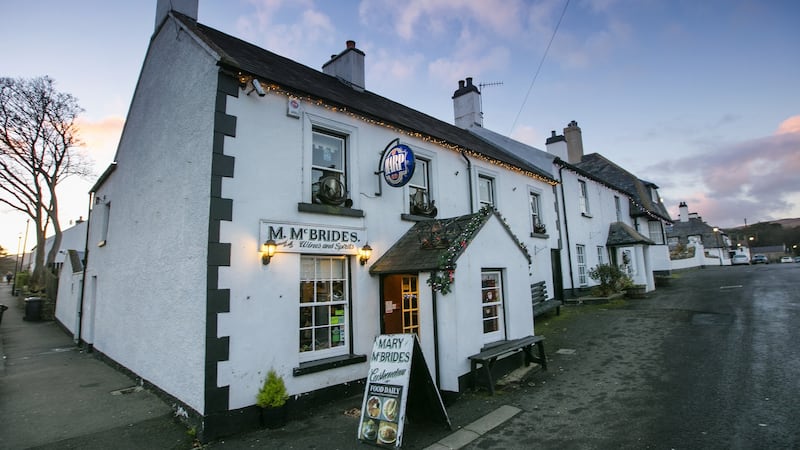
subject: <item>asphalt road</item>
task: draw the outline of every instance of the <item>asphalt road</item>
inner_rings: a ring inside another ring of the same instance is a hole
[[[626,301],[594,308],[590,313],[569,308],[561,317],[550,316],[537,325],[536,333],[547,335],[552,369],[535,374],[515,391],[505,391],[505,402],[523,410],[520,414],[466,448],[619,449],[800,449],[800,330],[800,264],[772,264],[753,266],[715,267],[679,273],[671,286],[661,288],[647,299]]]

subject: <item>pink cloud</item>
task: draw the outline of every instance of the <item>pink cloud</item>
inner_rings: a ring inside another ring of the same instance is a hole
[[[779,126],[775,133],[776,134],[800,133],[800,115],[795,115],[783,121]]]

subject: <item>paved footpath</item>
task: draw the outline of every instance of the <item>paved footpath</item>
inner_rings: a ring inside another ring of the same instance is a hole
[[[63,449],[149,449],[190,448],[191,440],[184,427],[172,420],[171,408],[151,392],[136,389],[135,381],[77,347],[68,334],[53,321],[29,322],[24,320],[24,299],[11,296],[11,286],[3,284],[0,288],[0,303],[8,306],[0,324],[0,449],[44,448]]]
[[[191,449],[199,445],[182,425],[173,418],[172,408],[153,393],[137,387],[136,381],[75,345],[70,335],[54,321],[29,322],[24,320],[24,299],[11,296],[11,287],[3,284],[0,288],[0,303],[8,306],[0,323],[0,449]],[[208,449],[279,448],[349,449],[369,447],[356,441],[358,419],[355,412],[361,405],[361,395],[341,399],[308,412],[307,418],[292,421],[280,430],[260,430],[214,441],[201,446]],[[459,448],[467,445],[513,417],[520,409],[505,405],[503,395],[490,396],[483,390],[464,394],[447,408],[453,429],[432,423],[407,423],[403,448],[433,450]],[[518,371],[519,376],[536,372],[532,370]],[[498,393],[504,392],[501,384]]]

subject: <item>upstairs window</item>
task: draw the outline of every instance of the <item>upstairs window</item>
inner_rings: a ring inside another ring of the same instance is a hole
[[[581,214],[586,215],[590,215],[588,192],[586,182],[582,180],[579,180],[579,193],[578,191],[579,199],[579,203]]]
[[[663,232],[662,225],[660,221],[648,221],[649,238],[657,244],[661,245],[664,244],[664,237]]]
[[[541,212],[540,195],[535,192],[529,192],[529,202],[531,218],[531,225],[533,233],[540,234],[545,234],[546,232],[545,226],[541,216]]]
[[[622,221],[622,215],[621,202],[619,196],[614,196],[614,200],[616,215],[616,219],[618,222]]]
[[[346,145],[346,137],[316,129],[312,133],[312,165],[311,169],[312,183],[312,203],[340,206],[347,200]]]
[[[436,210],[432,197],[430,187],[430,162],[421,158],[417,158],[414,173],[408,184],[409,188],[409,211],[411,214],[432,217],[436,216]]]
[[[478,180],[479,202],[481,207],[486,206],[494,206],[495,202],[495,194],[494,179],[488,176],[484,175],[479,175]]]

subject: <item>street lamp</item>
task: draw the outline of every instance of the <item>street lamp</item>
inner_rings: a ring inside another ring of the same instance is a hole
[[[714,231],[717,244],[719,259],[719,265],[721,266],[723,265],[722,258],[723,260],[723,255],[722,248],[720,244],[720,240],[719,233],[720,231],[718,227],[714,227],[713,230]]]

